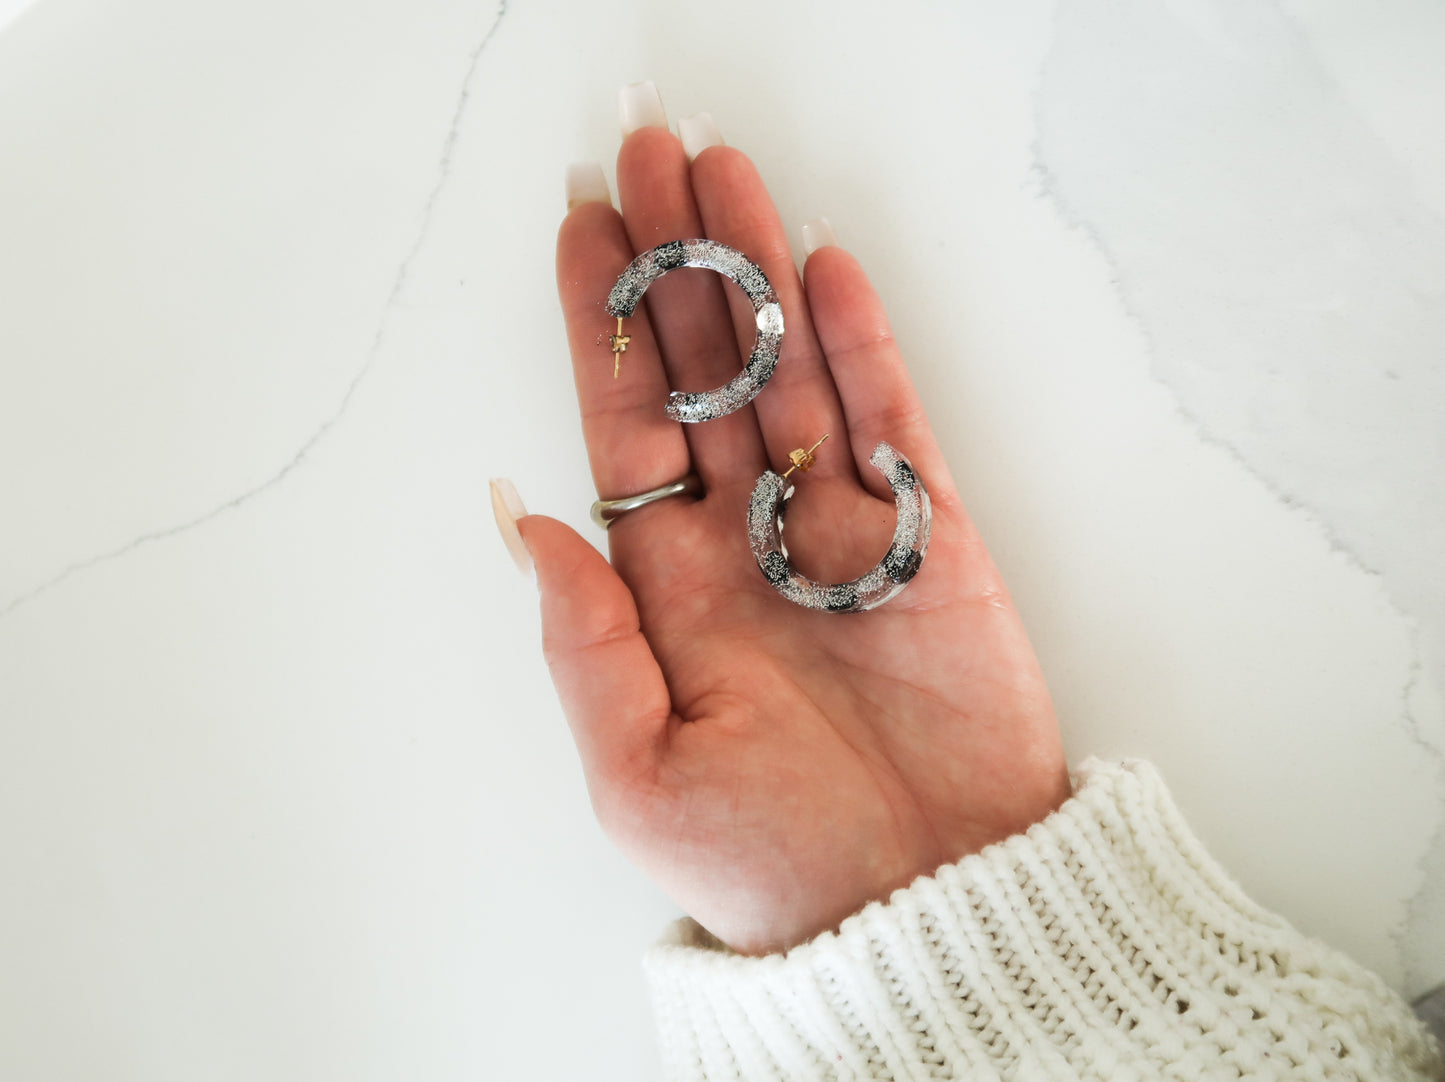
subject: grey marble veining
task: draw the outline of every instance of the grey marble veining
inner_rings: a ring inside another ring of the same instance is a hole
[[[198,515],[176,522],[159,525],[122,543],[55,569],[39,582],[27,584],[0,596],[0,620],[19,606],[28,603],[76,573],[122,556],[141,546],[182,534],[242,505],[283,480],[296,469],[341,418],[381,352],[389,318],[405,287],[412,267],[427,240],[439,198],[452,172],[452,159],[481,59],[497,32],[507,12],[508,0],[498,0],[497,12],[471,52],[436,167],[435,179],[418,214],[416,236],[397,266],[394,279],[376,324],[376,329],[365,355],[360,359],[333,412],[326,416],[274,474],[253,486],[232,495]],[[0,7],[0,28],[5,21],[5,9]]]
[[[1438,138],[1445,14],[1428,0],[1286,0],[1285,11],[1200,0],[1144,6],[922,3],[811,9],[743,0],[728,21],[704,5],[383,3],[0,0],[0,523],[0,849],[24,878],[0,900],[0,1077],[194,1079],[223,1051],[249,1077],[346,1079],[528,1077],[541,1047],[558,1077],[655,1078],[647,1000],[636,958],[676,910],[601,838],[540,651],[535,588],[514,575],[483,497],[489,472],[514,477],[529,508],[584,528],[592,491],[556,303],[554,249],[566,163],[616,154],[618,85],[656,79],[672,120],[702,109],[759,165],[789,230],[823,213],[878,285],[962,495],[1018,601],[1050,678],[1070,755],[1144,756],[1160,764],[1196,831],[1257,899],[1414,992],[1445,956],[1438,769],[1439,663],[1428,647],[1429,476],[1411,470],[1436,382],[1438,215],[1445,213],[1445,157]]]
[[[1414,635],[1419,660],[1401,694],[1398,720],[1434,764],[1445,823],[1445,730],[1437,689],[1445,683],[1445,491],[1441,470],[1445,415],[1445,224],[1418,195],[1413,174],[1350,106],[1295,24],[1272,6],[1133,3],[1061,5],[1037,97],[1037,155],[1048,193],[1109,260],[1121,299],[1149,343],[1152,368],[1204,439],[1226,450],[1281,501],[1307,515],[1338,549],[1380,582]],[[1445,831],[1437,827],[1407,925],[1397,932],[1408,983],[1419,991],[1445,978]]]

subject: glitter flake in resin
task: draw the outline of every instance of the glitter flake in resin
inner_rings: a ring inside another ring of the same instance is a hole
[[[897,524],[889,550],[875,568],[849,583],[820,584],[793,570],[782,540],[783,518],[794,487],[771,469],[759,478],[752,493],[747,516],[750,547],[765,578],[786,600],[811,609],[836,613],[861,612],[880,606],[899,594],[915,576],[923,563],[931,532],[931,504],[926,490],[906,458],[885,442],[880,442],[870,455],[870,463],[884,474],[892,489],[897,510]]]
[[[784,328],[783,317],[777,296],[763,271],[738,250],[709,239],[670,241],[636,257],[620,275],[607,300],[607,312],[616,317],[630,317],[648,287],[668,272],[679,267],[695,267],[713,270],[735,281],[751,301],[755,312],[756,343],[742,371],[727,384],[712,390],[693,393],[671,392],[665,407],[669,417],[682,422],[699,423],[728,415],[750,402],[762,389],[776,368]]]

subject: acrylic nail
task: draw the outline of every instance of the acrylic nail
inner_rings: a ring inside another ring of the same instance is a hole
[[[802,237],[805,254],[810,255],[820,248],[828,246],[835,246],[839,243],[830,223],[826,217],[820,217],[802,225]]]
[[[666,115],[660,96],[654,83],[649,80],[624,86],[619,93],[619,117],[622,135],[625,137],[644,127],[667,127]]]
[[[723,140],[711,115],[706,112],[700,112],[678,121],[678,133],[689,160],[695,159],[701,151],[709,147],[722,144]]]
[[[565,178],[565,188],[567,207],[569,211],[582,204],[592,202],[611,204],[611,198],[606,179],[600,163],[590,161],[573,163],[567,167]]]
[[[535,575],[533,562],[517,526],[517,521],[528,513],[511,481],[505,478],[495,478],[490,481],[491,502],[498,530],[511,558],[525,578],[534,579]]]

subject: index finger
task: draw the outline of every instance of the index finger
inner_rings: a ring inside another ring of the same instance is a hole
[[[691,470],[688,444],[679,425],[668,418],[661,407],[669,391],[653,331],[641,307],[626,326],[631,339],[622,358],[626,378],[614,379],[614,360],[606,338],[616,328],[604,305],[612,285],[634,256],[620,213],[596,195],[607,195],[599,166],[574,167],[595,173],[588,200],[571,207],[559,230],[557,250],[557,283],[568,336],[584,436],[596,490],[603,500],[644,492],[679,479]]]

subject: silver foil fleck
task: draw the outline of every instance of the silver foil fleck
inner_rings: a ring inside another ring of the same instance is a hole
[[[870,456],[870,463],[884,475],[893,491],[898,519],[889,549],[878,565],[850,583],[820,584],[797,572],[790,563],[783,539],[784,518],[794,487],[770,469],[758,479],[751,495],[748,513],[749,544],[765,578],[784,598],[803,607],[826,612],[861,612],[880,606],[898,595],[920,570],[931,535],[931,504],[925,487],[907,459],[886,442],[879,442]]]
[[[638,255],[619,276],[607,299],[607,311],[615,317],[630,317],[648,287],[671,270],[681,267],[698,267],[715,271],[735,281],[752,303],[755,311],[757,333],[755,345],[742,371],[725,385],[705,392],[671,392],[664,409],[673,420],[696,424],[728,415],[750,402],[770,379],[777,364],[784,329],[782,312],[776,294],[763,271],[741,252],[719,242],[703,239],[672,241]]]

